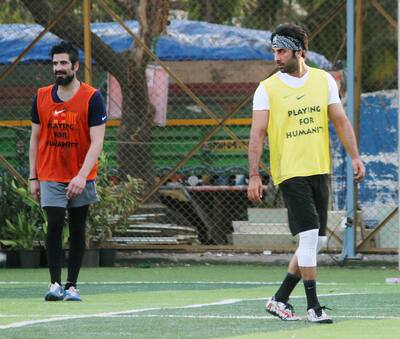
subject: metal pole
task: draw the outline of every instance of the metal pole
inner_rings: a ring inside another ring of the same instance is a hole
[[[92,69],[91,64],[92,66],[91,53],[91,37],[90,20],[90,16],[91,0],[83,0],[83,14],[84,36],[84,51],[85,57],[84,61],[85,75],[85,83],[92,85]]]
[[[399,172],[400,164],[400,41],[399,43],[400,35],[400,1],[398,1],[397,6],[398,6],[397,17],[397,28],[398,60],[397,67],[398,75],[397,73],[398,79],[398,88],[397,92],[398,100],[398,167],[398,175],[399,173],[398,182],[398,204],[400,208],[400,170]],[[398,211],[399,229],[399,242],[398,246],[399,254],[398,264],[398,268],[400,271],[400,214]]]
[[[355,70],[354,59],[354,9],[355,11],[354,0],[347,0],[346,10],[347,12],[347,115],[352,125],[354,126],[354,97],[355,93],[354,86],[354,74]],[[347,155],[346,180],[346,184],[347,190],[346,194],[347,206],[347,213],[348,221],[350,220],[354,221],[355,208],[354,203],[354,186],[353,175],[352,160],[349,155]],[[342,263],[346,259],[355,257],[355,228],[353,223],[347,222],[344,235],[344,247],[340,260]]]
[[[359,138],[360,130],[359,132],[360,120],[360,105],[362,90],[362,46],[363,36],[362,11],[363,9],[362,4],[363,0],[356,0],[355,17],[355,54],[354,58],[355,62],[354,64],[355,68],[355,79],[354,114],[353,122],[354,130],[358,147],[359,145]],[[358,184],[353,181],[354,189],[354,198],[353,196],[354,203],[353,203],[355,212],[354,213],[353,223],[355,236],[354,239],[354,245],[356,249],[357,237],[357,230],[359,227],[363,235],[363,230],[359,223],[357,210],[358,202]]]

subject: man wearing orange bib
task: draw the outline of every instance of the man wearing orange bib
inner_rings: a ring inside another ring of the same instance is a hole
[[[95,181],[97,174],[97,161],[103,146],[107,114],[102,96],[96,89],[78,80],[76,74],[79,68],[79,51],[70,43],[63,42],[54,46],[50,52],[56,84],[39,89],[33,103],[31,114],[32,126],[29,154],[30,172],[29,178],[31,193],[34,198],[40,198],[41,207],[45,210],[48,221],[48,227],[46,239],[46,249],[51,281],[45,297],[45,301],[81,301],[77,285],[77,281],[85,248],[85,226],[89,204],[98,201],[95,186]],[[70,237],[67,281],[63,288],[61,282],[62,252],[62,232],[67,209]]]
[[[254,95],[252,124],[248,151],[249,163],[249,177],[248,198],[254,202],[261,202],[263,188],[258,168],[262,152],[264,139],[267,133],[269,142],[271,175],[275,185],[279,185],[288,211],[289,227],[293,236],[298,235],[299,245],[289,264],[287,275],[275,295],[267,300],[266,311],[284,320],[299,320],[288,300],[291,293],[299,281],[303,280],[307,301],[307,320],[314,323],[332,323],[332,318],[328,316],[319,302],[316,290],[317,252],[326,242],[327,213],[329,196],[328,177],[331,168],[330,159],[328,121],[331,121],[340,140],[351,157],[355,180],[362,180],[365,175],[365,169],[360,157],[353,129],[344,111],[339,98],[337,86],[331,75],[324,71],[310,67],[305,64],[305,58],[308,47],[308,37],[306,31],[299,25],[286,24],[278,26],[271,38],[272,47],[278,72],[269,78],[261,82]]]

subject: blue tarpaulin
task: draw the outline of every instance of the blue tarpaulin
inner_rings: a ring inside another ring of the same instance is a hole
[[[167,31],[167,35],[161,36],[156,43],[156,55],[162,60],[273,60],[273,56],[270,41],[271,32],[202,22],[183,20],[172,20]],[[35,24],[9,24],[0,26],[0,64],[12,63],[29,44],[43,30],[42,26]],[[91,23],[91,29],[95,33],[116,52],[123,52],[132,47],[132,38],[119,24],[113,23]],[[22,62],[28,62],[49,60],[49,51],[54,44],[61,40],[52,33],[47,33],[31,51],[23,58]],[[309,59],[321,68],[329,69],[331,64],[324,56],[310,51],[307,55]],[[126,21],[127,25],[134,33],[138,33],[138,21]]]
[[[361,98],[360,110],[359,145],[362,159],[366,167],[366,177],[359,185],[359,206],[362,210],[364,220],[369,227],[375,227],[386,216],[389,211],[398,205],[398,153],[397,149],[398,141],[398,113],[397,90],[389,90],[363,94]],[[334,205],[338,209],[344,209],[346,196],[346,161],[344,149],[340,144],[331,126],[331,138],[333,169],[332,181]]]

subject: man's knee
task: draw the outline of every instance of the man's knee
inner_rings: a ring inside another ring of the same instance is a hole
[[[323,249],[327,246],[328,238],[327,236],[318,236],[317,250],[317,254]],[[298,248],[295,253],[296,256],[298,256]]]
[[[317,262],[316,259],[317,255],[318,237],[318,229],[314,229],[307,231],[299,233],[299,245],[296,254],[298,259],[298,263],[299,267],[315,267]]]

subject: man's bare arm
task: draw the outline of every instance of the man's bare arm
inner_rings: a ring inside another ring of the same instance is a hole
[[[32,122],[31,127],[31,133],[29,151],[29,178],[37,178],[36,167],[37,158],[39,141],[40,128],[40,124],[37,124]],[[32,180],[29,182],[30,190],[31,194],[34,199],[38,198],[40,191],[40,185],[38,180]]]
[[[351,124],[344,111],[343,107],[341,103],[336,103],[328,106],[328,115],[334,126],[336,132],[341,143],[342,143],[352,160],[352,164],[354,172],[354,178],[357,180],[362,180],[365,175],[365,168],[361,160],[353,128]]]
[[[249,172],[249,176],[253,175],[258,174],[259,162],[260,161],[263,149],[263,143],[266,135],[266,131],[268,126],[268,118],[269,110],[261,110],[259,111],[253,111],[252,124],[250,135],[248,150]]]
[[[39,138],[40,128],[40,124],[37,124],[32,122],[31,131],[30,143],[29,150],[29,176],[30,178],[34,178],[37,176],[36,171],[36,164],[38,149]]]
[[[261,179],[258,174],[259,163],[262,155],[263,149],[263,145],[268,125],[268,120],[269,110],[261,110],[257,111],[253,111],[252,124],[248,149],[249,175],[248,197],[251,201],[260,202],[262,196],[263,190],[262,183]]]

